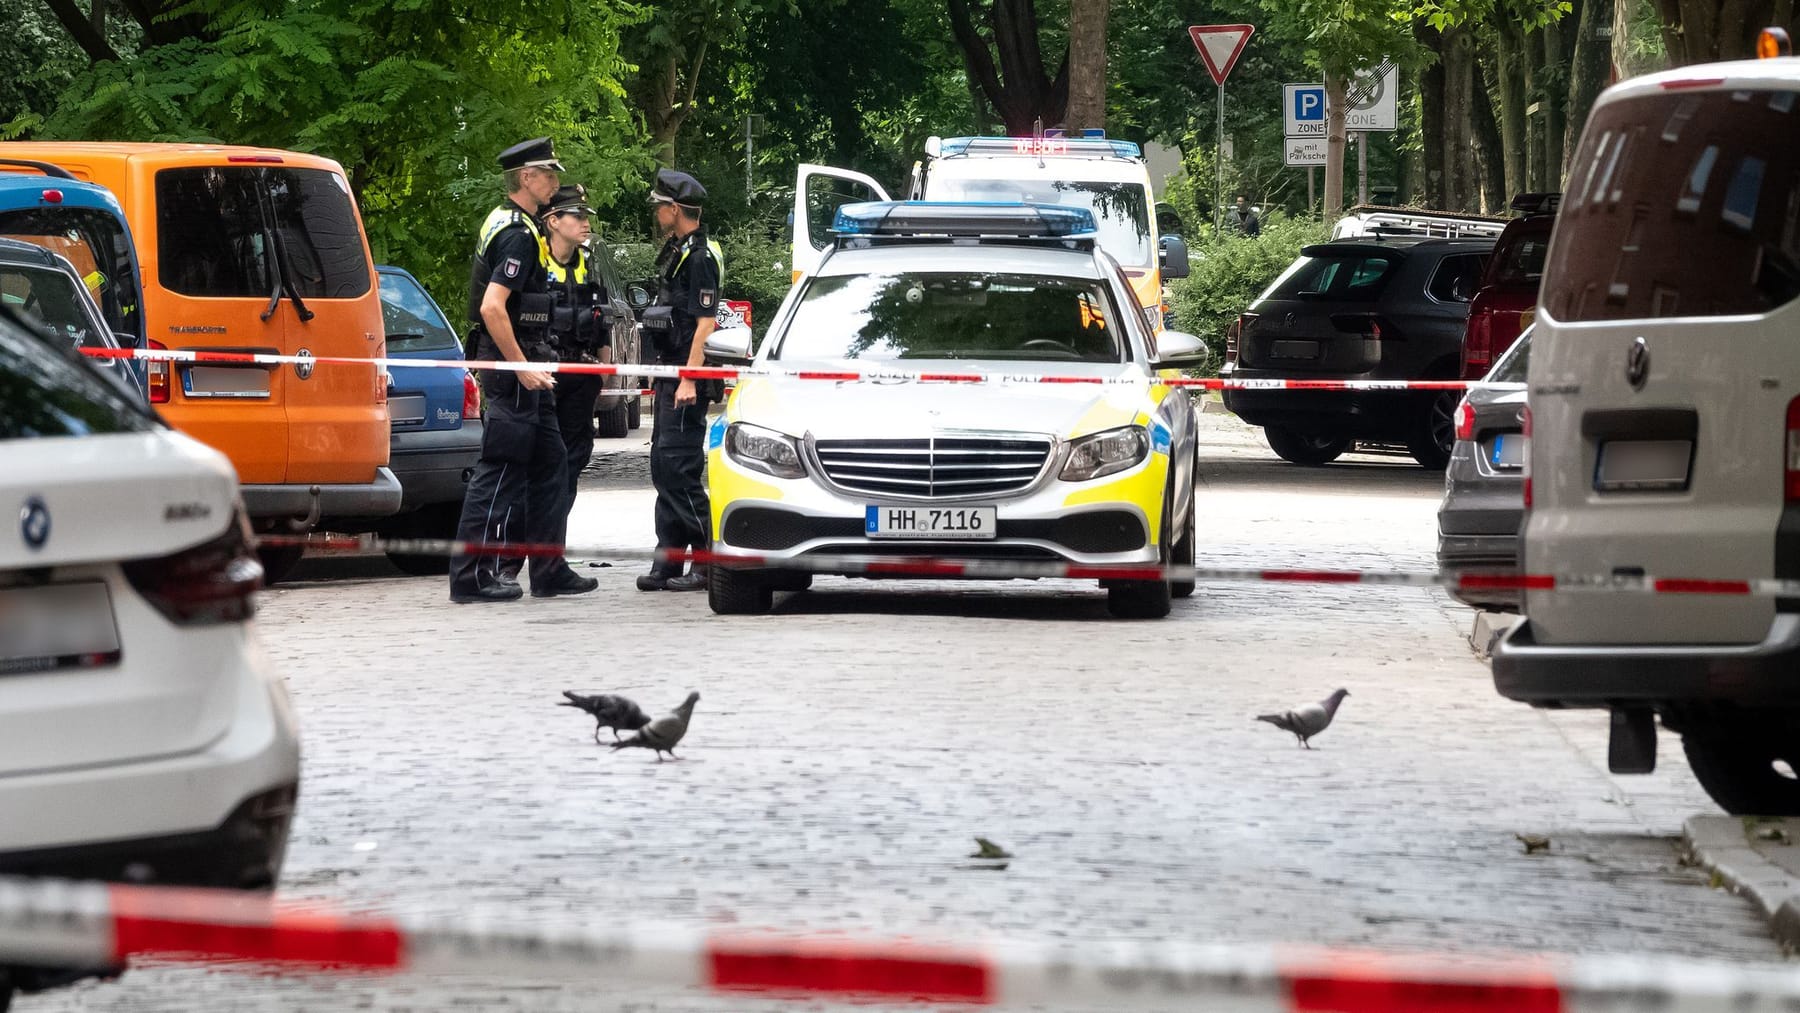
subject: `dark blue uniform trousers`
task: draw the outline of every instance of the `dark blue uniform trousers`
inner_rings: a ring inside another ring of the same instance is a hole
[[[674,402],[678,381],[671,379],[655,380],[653,431],[651,445],[651,480],[657,494],[654,517],[658,549],[707,549],[710,545],[710,503],[704,483],[705,456],[704,441],[708,422],[706,403],[699,400],[683,408]],[[657,564],[651,572],[664,577],[680,576],[683,568],[680,563]]]
[[[522,386],[513,372],[495,371],[484,374],[481,381],[485,399],[485,423],[482,456],[467,487],[456,538],[473,542],[525,542],[556,545],[563,540],[567,516],[560,508],[567,493],[566,451],[559,433],[554,391],[532,391]],[[495,583],[499,557],[459,555],[451,558],[450,579],[452,592],[472,592]],[[549,588],[566,568],[560,556],[530,558],[530,581],[534,588]]]

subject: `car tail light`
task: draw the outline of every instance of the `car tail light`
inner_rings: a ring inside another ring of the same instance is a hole
[[[1525,453],[1522,465],[1522,495],[1524,508],[1528,510],[1533,507],[1533,492],[1531,439],[1533,428],[1531,411],[1528,404],[1521,409],[1522,436],[1525,440]],[[1794,409],[1790,406],[1790,419]]]
[[[147,372],[149,399],[152,404],[168,403],[171,398],[171,385],[170,362],[166,360],[154,360],[149,362]],[[147,343],[149,350],[166,351],[168,346],[150,339]]]
[[[1474,433],[1475,411],[1466,396],[1458,405],[1455,417],[1455,438],[1459,441],[1470,441],[1474,439]]]
[[[226,158],[229,163],[248,164],[284,164],[283,158],[275,155],[257,154],[253,155],[230,155]]]
[[[44,189],[41,194],[41,198],[43,202],[53,204],[61,204],[64,199],[64,193],[59,189]]]
[[[1790,503],[1800,502],[1800,397],[1795,397],[1786,408],[1785,439],[1785,500]]]
[[[385,405],[388,401],[393,383],[392,375],[384,369],[377,368],[375,376],[376,398],[376,404]]]
[[[1225,359],[1227,363],[1235,363],[1238,358],[1240,335],[1251,314],[1242,313],[1227,327]]]
[[[255,613],[254,593],[262,586],[263,568],[253,548],[248,522],[240,510],[222,535],[196,546],[162,557],[128,562],[122,567],[129,582],[156,610],[176,626],[197,626],[246,621]]]
[[[1483,308],[1478,307],[1471,312],[1466,330],[1462,351],[1461,378],[1467,380],[1478,380],[1487,373],[1492,366],[1494,355],[1491,314]]]
[[[465,370],[463,378],[463,392],[462,419],[471,420],[479,418],[481,405],[479,388],[472,373]]]

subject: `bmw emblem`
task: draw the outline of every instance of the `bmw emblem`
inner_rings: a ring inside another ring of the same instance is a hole
[[[300,380],[310,379],[316,364],[312,361],[313,356],[309,349],[301,348],[295,354],[301,361],[294,364],[295,373]]]
[[[1641,391],[1646,382],[1650,363],[1650,355],[1647,343],[1643,337],[1639,336],[1634,341],[1628,352],[1626,368],[1626,378],[1634,391]]]
[[[31,550],[39,550],[46,544],[51,532],[51,516],[45,503],[39,497],[30,497],[23,505],[20,512],[20,530],[23,541]]]

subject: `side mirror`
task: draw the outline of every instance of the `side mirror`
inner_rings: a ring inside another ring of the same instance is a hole
[[[1188,249],[1183,239],[1178,236],[1171,235],[1160,238],[1159,261],[1163,278],[1169,280],[1188,277],[1190,272]]]
[[[1156,369],[1184,369],[1203,368],[1211,360],[1211,352],[1203,340],[1193,334],[1165,329],[1155,339],[1155,360],[1151,365]]]
[[[642,309],[648,307],[652,301],[649,291],[640,285],[630,285],[626,293],[631,306],[636,309]]]
[[[124,332],[114,331],[113,334],[117,343],[121,348],[130,349],[143,347],[141,340],[136,334],[129,332]]]
[[[708,336],[705,346],[705,356],[707,360],[724,365],[748,365],[752,357],[753,332],[747,327],[725,327],[716,329]]]

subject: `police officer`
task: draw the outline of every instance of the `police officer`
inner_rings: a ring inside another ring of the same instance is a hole
[[[602,312],[610,299],[586,242],[590,239],[592,208],[586,204],[586,189],[578,184],[560,187],[540,215],[548,241],[547,269],[552,306],[551,331],[560,362],[569,363],[596,363],[612,361],[610,327]],[[561,521],[557,540],[565,540],[568,515],[574,504],[578,480],[592,457],[595,409],[605,378],[596,374],[559,373],[555,397],[559,429],[565,453],[566,494],[557,513]]]
[[[480,375],[486,414],[481,458],[468,484],[457,538],[468,542],[558,542],[557,515],[565,484],[564,453],[555,415],[554,374],[535,370],[486,370]],[[550,299],[547,293],[547,246],[536,216],[539,206],[556,193],[562,168],[547,137],[509,147],[498,158],[506,180],[508,199],[491,212],[481,228],[472,264],[468,314],[475,327],[471,337],[478,358],[520,362],[555,358],[549,341]],[[461,555],[451,558],[450,599],[462,603],[515,600],[523,594],[518,584],[501,577],[494,557]],[[575,574],[561,558],[534,557],[529,564],[533,596],[540,597],[591,591],[599,582]]]
[[[706,189],[686,172],[660,169],[650,196],[658,229],[669,237],[657,260],[660,285],[656,304],[645,311],[643,324],[657,364],[696,367],[703,363],[705,342],[715,327],[722,271],[716,246],[710,243],[700,220]],[[707,549],[710,543],[710,505],[703,481],[707,403],[717,395],[716,383],[658,378],[654,383],[654,414],[651,453],[651,479],[656,490],[655,523],[658,549]],[[697,566],[684,576],[680,564],[658,563],[635,583],[639,590],[697,591],[707,587],[706,568]]]

